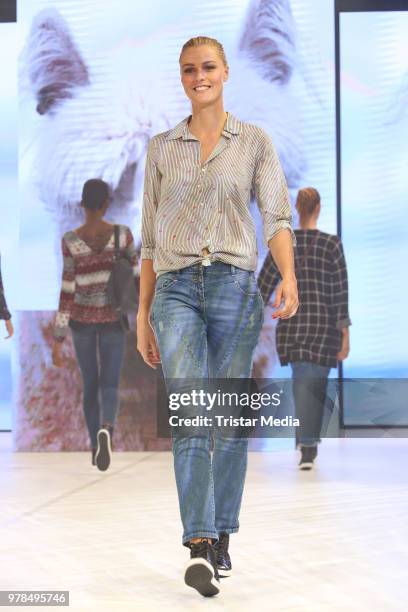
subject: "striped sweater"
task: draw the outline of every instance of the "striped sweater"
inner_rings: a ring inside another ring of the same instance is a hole
[[[70,320],[86,324],[99,323],[111,323],[118,320],[117,314],[109,303],[107,295],[107,285],[113,267],[115,252],[114,233],[101,251],[97,252],[93,249],[73,231],[68,231],[62,238],[63,267],[62,282],[58,312],[56,316],[54,331],[55,340],[62,342],[67,333]],[[138,260],[133,237],[131,231],[127,226],[119,225],[119,245],[121,250],[133,265],[134,274],[136,279]]]

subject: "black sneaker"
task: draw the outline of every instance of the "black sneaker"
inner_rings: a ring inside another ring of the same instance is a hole
[[[92,466],[96,466],[96,462],[95,459],[97,448],[92,448],[91,454],[91,458]]]
[[[317,455],[317,446],[301,446],[301,458],[299,464],[299,470],[311,470],[313,466],[313,463]]]
[[[217,569],[215,550],[211,543],[206,540],[194,544],[190,544],[190,559],[186,566],[184,579],[186,584],[191,587],[196,589],[199,593],[205,597],[210,597],[218,594],[220,590],[219,585],[219,575]]]
[[[216,555],[217,567],[220,577],[226,577],[231,575],[232,569],[231,561],[230,556],[228,551],[229,543],[229,534],[223,532],[219,534],[219,539],[214,545]]]
[[[110,465],[112,452],[111,447],[111,442],[112,428],[108,426],[99,430],[97,436],[97,440],[98,444],[96,453],[95,458],[96,465],[100,471],[106,471]]]

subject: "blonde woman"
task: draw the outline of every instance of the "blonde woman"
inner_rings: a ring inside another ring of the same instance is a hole
[[[268,135],[257,126],[245,123],[224,110],[223,87],[228,78],[229,69],[222,45],[214,39],[201,36],[184,43],[179,60],[182,86],[192,105],[192,114],[171,130],[153,137],[149,145],[146,164],[142,230],[141,294],[137,323],[138,349],[148,365],[155,369],[160,360],[166,382],[183,379],[250,378],[252,359],[263,321],[263,305],[254,274],[257,263],[255,226],[249,211],[250,197],[253,190],[263,218],[265,239],[282,275],[280,298],[285,301],[276,314],[284,319],[295,314],[298,305],[296,281],[294,273],[290,204],[285,180],[277,155]],[[211,437],[204,430],[181,436],[173,433],[173,455],[183,530],[182,544],[190,548],[190,558],[185,570],[185,582],[206,597],[219,593],[219,575],[228,575],[232,569],[228,551],[229,535],[239,530],[239,515],[247,462],[247,439],[227,437],[217,430],[212,431],[214,448],[211,458]]]

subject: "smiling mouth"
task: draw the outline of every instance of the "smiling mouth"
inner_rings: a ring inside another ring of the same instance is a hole
[[[210,89],[211,86],[203,85],[195,87],[194,86],[194,91],[198,91],[198,92],[202,91],[206,91],[206,90]]]

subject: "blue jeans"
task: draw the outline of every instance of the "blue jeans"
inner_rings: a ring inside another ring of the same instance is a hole
[[[299,431],[297,435],[297,443],[302,446],[316,446],[320,441],[320,437],[323,419],[327,388],[328,376],[331,367],[322,366],[311,362],[300,361],[291,363],[293,378],[293,393],[296,413],[296,417],[300,422]]]
[[[162,275],[157,279],[155,296],[152,311],[152,319],[159,347],[165,381],[185,378],[205,380],[219,378],[250,378],[253,355],[263,322],[263,304],[254,274],[221,262],[215,262],[206,268],[200,264]],[[247,438],[228,438],[215,428],[211,431],[195,431],[190,435],[173,437],[174,465],[183,530],[183,544],[196,537],[210,537],[217,540],[220,532],[232,533],[238,531],[240,509],[247,464]],[[213,454],[211,459],[211,442],[213,442]]]
[[[77,329],[71,329],[74,346],[83,381],[83,406],[85,419],[93,449],[97,446],[97,433],[102,423],[110,423],[114,425],[118,410],[118,391],[125,346],[126,335],[124,331],[109,324],[86,324]]]

